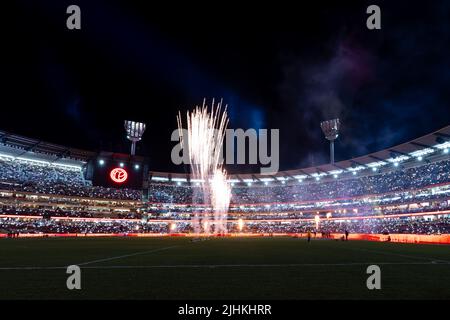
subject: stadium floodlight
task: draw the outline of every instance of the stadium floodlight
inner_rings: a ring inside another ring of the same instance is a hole
[[[324,121],[320,123],[321,128],[324,134],[326,139],[330,141],[330,161],[333,165],[334,161],[334,141],[338,138],[339,134],[340,124],[340,120],[337,118],[330,120]]]
[[[133,121],[125,120],[124,126],[127,134],[127,139],[128,139],[132,142],[131,151],[131,155],[135,156],[136,147],[136,143],[141,140],[144,132],[146,128],[146,124],[144,123],[137,122]]]

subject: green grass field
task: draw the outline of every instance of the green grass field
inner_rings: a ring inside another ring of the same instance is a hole
[[[215,238],[207,241],[193,242],[185,238],[45,238],[39,239],[0,239],[0,299],[324,299],[450,299],[450,246],[422,245],[353,241],[313,240],[309,245],[304,239],[284,238]],[[71,290],[66,289],[66,267],[73,264],[80,265],[82,272],[82,290]],[[366,286],[366,268],[373,263],[381,267],[381,290],[368,290]]]

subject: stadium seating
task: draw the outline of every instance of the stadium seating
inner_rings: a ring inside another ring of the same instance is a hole
[[[142,196],[142,192],[138,190],[122,189],[116,189],[92,186],[89,182],[84,180],[81,170],[77,168],[66,166],[57,166],[22,160],[13,160],[6,158],[0,158],[0,189],[18,190],[28,192],[51,194],[66,195],[96,198],[121,199],[140,200]]]
[[[232,188],[232,200],[228,216],[228,232],[275,233],[303,233],[312,230],[325,233],[394,233],[441,234],[450,232],[450,159],[442,159],[435,162],[424,162],[409,168],[398,167],[383,171],[340,178],[308,181],[275,182],[270,184],[256,183],[250,185],[239,183]],[[199,199],[194,198],[196,184],[150,181],[148,192],[148,202],[142,200],[142,190],[135,190],[98,187],[85,180],[81,169],[69,166],[56,166],[37,162],[0,157],[0,228],[9,232],[33,233],[154,233],[193,232],[189,221],[194,214],[210,215],[212,210]]]

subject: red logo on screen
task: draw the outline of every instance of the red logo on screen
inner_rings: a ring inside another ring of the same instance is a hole
[[[110,175],[111,180],[112,180],[117,183],[122,183],[126,181],[128,177],[128,175],[126,171],[124,169],[120,168],[116,168],[111,170]]]

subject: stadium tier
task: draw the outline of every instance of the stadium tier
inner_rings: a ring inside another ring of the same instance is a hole
[[[228,214],[227,230],[231,233],[303,233],[311,231],[327,234],[345,232],[371,234],[403,233],[410,234],[448,234],[450,230],[450,126],[419,139],[369,155],[328,165],[263,175],[245,174],[231,175],[229,181],[232,188],[232,199]],[[67,233],[104,233],[108,234],[141,233],[189,233],[193,231],[190,221],[195,215],[213,219],[212,208],[194,196],[205,181],[194,181],[186,174],[151,172],[141,171],[143,162],[117,155],[76,150],[0,132],[0,234]],[[134,184],[121,184],[134,174]],[[142,172],[146,176],[139,181]]]

